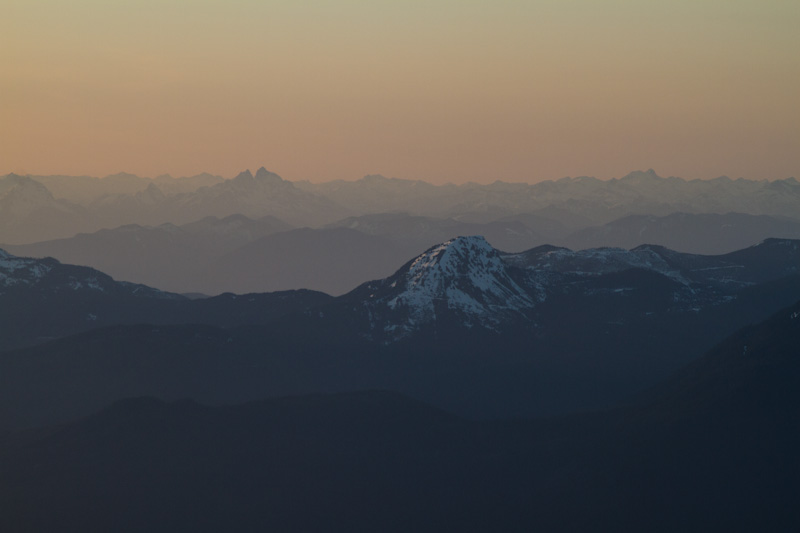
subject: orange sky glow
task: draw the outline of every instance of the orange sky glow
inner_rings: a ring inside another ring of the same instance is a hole
[[[388,1],[190,1],[6,0],[0,8],[0,173],[105,175],[124,171],[146,176],[186,176],[206,171],[230,178],[244,168],[266,167],[290,180],[356,179],[370,173],[435,182],[535,181],[582,175],[617,177],[635,169],[655,168],[661,174],[691,178],[736,177],[778,179],[800,174],[800,1],[678,0],[667,2],[565,0],[477,2],[468,0]]]

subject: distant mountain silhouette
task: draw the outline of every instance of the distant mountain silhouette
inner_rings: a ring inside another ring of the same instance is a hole
[[[486,223],[465,222],[452,219],[445,219],[410,215],[403,213],[383,213],[343,219],[327,226],[348,228],[371,235],[389,237],[396,240],[414,242],[421,250],[459,235],[482,235],[497,249],[512,252],[522,251],[546,242],[552,233],[559,233],[551,230],[558,224],[553,221],[532,216],[524,220],[513,219]],[[537,231],[537,225],[547,233],[543,234]]]
[[[762,214],[796,217],[800,200],[800,184],[794,178],[772,181],[732,180],[726,176],[710,180],[686,180],[674,177],[661,178],[651,169],[647,171],[634,171],[619,179],[601,180],[589,177],[566,178],[532,184],[496,182],[488,185],[468,184],[434,186],[425,182],[370,176],[354,182],[336,181],[317,184],[298,182],[296,186],[327,197],[356,212],[406,212],[417,215],[454,217],[469,216],[471,220],[486,222],[517,214],[538,213],[549,217],[546,210],[558,209],[562,214],[585,219],[591,224],[603,224],[630,214],[646,214],[662,216],[677,212],[696,213],[720,213],[737,212],[757,215]],[[488,215],[479,219],[480,212]]]
[[[756,244],[768,238],[800,238],[800,220],[738,213],[716,214],[699,214],[675,213],[661,217],[646,215],[631,215],[600,226],[586,228],[556,241],[564,246],[575,249],[594,248],[606,246],[613,247],[632,248],[641,244],[653,244],[662,245],[677,251],[702,254],[722,254]]]
[[[74,237],[25,245],[5,246],[6,250],[20,256],[53,257],[63,262],[90,266],[107,273],[116,279],[140,283],[174,292],[195,292],[214,294],[233,291],[235,286],[211,277],[210,266],[219,258],[246,244],[273,233],[289,230],[291,225],[269,216],[254,220],[241,215],[233,215],[222,219],[210,217],[180,226],[165,224],[154,227],[129,225],[88,234],[79,234]],[[240,284],[235,288],[244,289],[240,292],[255,292],[259,287]],[[286,289],[288,284],[279,282],[272,286],[273,290]],[[243,265],[252,268],[261,268],[261,265]]]
[[[497,248],[508,251],[518,251],[543,242],[543,238],[523,224],[515,221],[479,224],[398,214],[382,214],[348,218],[319,229],[306,228],[289,231],[291,226],[271,216],[253,220],[243,215],[232,215],[221,219],[210,217],[179,226],[164,224],[153,227],[129,225],[68,238],[22,245],[4,245],[5,249],[17,255],[39,257],[53,256],[63,262],[92,266],[118,279],[145,284],[173,292],[195,292],[208,294],[260,292],[301,288],[311,288],[334,294],[341,294],[368,280],[387,276],[410,257],[437,243],[461,234],[483,233]]]
[[[89,216],[81,207],[66,201],[57,199],[41,184],[27,177],[10,174],[0,180],[0,242],[16,243],[63,236],[64,227],[73,228],[68,231],[80,231],[90,225]]]
[[[134,195],[145,190],[151,184],[155,185],[166,194],[186,193],[195,191],[201,187],[214,185],[223,181],[222,177],[206,173],[190,177],[174,178],[168,175],[162,175],[153,179],[145,178],[124,172],[102,178],[83,176],[31,176],[31,178],[47,187],[55,197],[85,206],[105,196]]]
[[[259,217],[271,215],[294,225],[320,225],[349,215],[349,211],[324,197],[301,190],[285,180],[261,167],[254,176],[248,171],[244,171],[234,178],[212,186],[199,189],[195,192],[171,197],[164,207],[163,216],[170,216],[172,221],[186,222],[210,215],[221,217],[236,214],[241,214],[251,217]]]
[[[265,291],[305,288],[323,291],[338,295],[353,289],[365,280],[389,275],[400,264],[410,256],[419,252],[421,247],[413,242],[406,242],[367,234],[347,228],[312,229],[302,228],[265,236],[234,250],[215,261],[209,270],[208,279],[210,292],[228,291],[239,292]]]
[[[156,225],[168,223],[179,225],[209,216],[224,217],[235,214],[256,218],[272,215],[295,226],[319,227],[347,217],[400,212],[412,215],[481,223],[516,220],[525,223],[519,216],[528,217],[529,229],[550,239],[562,236],[553,221],[572,231],[589,226],[605,224],[630,215],[666,216],[675,213],[704,214],[738,213],[796,218],[800,208],[800,184],[794,178],[772,181],[732,180],[726,177],[709,180],[685,180],[673,177],[661,179],[653,170],[633,172],[620,179],[602,180],[588,177],[568,178],[531,184],[496,182],[486,185],[472,183],[436,186],[425,182],[370,176],[353,182],[337,181],[317,184],[287,181],[261,167],[255,174],[245,170],[234,178],[225,180],[205,174],[176,180],[163,176],[152,180],[124,174],[102,178],[36,177],[59,193],[52,199],[63,208],[70,204],[81,208],[67,216],[39,216],[36,225],[28,224],[7,227],[0,241],[14,244],[70,236],[78,233],[129,224]],[[25,203],[9,197],[7,209],[22,209]],[[539,224],[530,218],[531,214],[551,220],[548,224]],[[19,180],[19,176],[7,175],[0,182]]]

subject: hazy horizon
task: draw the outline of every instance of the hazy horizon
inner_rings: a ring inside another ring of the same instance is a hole
[[[778,181],[788,179],[796,179],[796,176],[760,178],[748,178],[722,175],[691,178],[660,174],[656,169],[636,169],[617,176],[600,177],[589,175],[552,177],[534,181],[495,179],[491,180],[473,180],[457,182],[451,181],[415,179],[398,176],[391,176],[379,173],[372,173],[357,177],[308,180],[293,180],[261,165],[255,168],[244,168],[239,171],[229,175],[222,175],[204,171],[191,175],[173,175],[166,173],[154,175],[141,175],[124,170],[104,175],[91,175],[87,174],[71,175],[62,173],[50,174],[40,174],[13,172],[9,172],[0,176],[5,176],[13,174],[32,177],[62,176],[67,177],[84,177],[102,179],[109,178],[120,175],[131,175],[139,178],[155,180],[161,178],[181,179],[190,178],[202,175],[210,175],[227,180],[233,179],[242,173],[249,171],[254,176],[259,168],[263,168],[272,173],[276,174],[286,181],[295,182],[307,181],[316,184],[321,184],[335,181],[356,182],[371,176],[380,176],[386,179],[396,179],[406,181],[423,181],[437,186],[470,184],[487,185],[497,182],[534,185],[537,183],[558,181],[564,179],[590,178],[605,181],[617,180],[638,172],[654,172],[659,179],[678,178],[687,181],[699,180],[706,181],[722,178],[728,178],[732,180],[741,179],[752,181]]]
[[[263,164],[290,181],[353,180],[372,173],[433,182],[534,182],[568,176],[622,177],[633,169],[656,168],[661,175],[705,179],[723,175],[753,179],[778,179],[800,175],[800,65],[799,2],[674,2],[660,5],[622,0],[600,4],[588,0],[484,3],[443,0],[421,3],[321,2],[177,2],[9,1],[0,10],[7,25],[0,39],[0,56],[5,66],[0,75],[0,172],[105,176],[123,171],[145,176],[189,176],[204,172],[228,177]]]

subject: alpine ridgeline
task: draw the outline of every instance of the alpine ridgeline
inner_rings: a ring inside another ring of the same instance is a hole
[[[605,248],[576,251],[550,246],[541,246],[522,253],[511,254],[497,251],[480,236],[458,237],[433,247],[406,264],[391,277],[363,284],[339,301],[360,315],[371,339],[393,341],[425,329],[437,331],[450,327],[482,328],[498,331],[513,327],[534,328],[556,317],[578,316],[584,308],[602,309],[609,323],[620,324],[664,313],[692,313],[737,300],[740,290],[800,273],[800,247],[797,240],[769,239],[755,246],[725,255],[707,256],[678,253],[660,246],[644,245],[633,249]]]

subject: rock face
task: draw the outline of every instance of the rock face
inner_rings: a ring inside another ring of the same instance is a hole
[[[524,317],[526,311],[534,306],[534,302],[526,289],[517,282],[518,274],[511,271],[498,252],[489,245],[482,236],[456,237],[431,248],[404,266],[391,277],[364,285],[358,291],[369,313],[378,322],[373,322],[373,329],[379,322],[385,332],[402,336],[424,324],[443,319],[456,319],[466,327],[482,326],[492,329],[504,321]]]
[[[705,308],[736,300],[737,292],[759,284],[798,274],[800,255],[798,241],[771,238],[756,246],[721,256],[705,256],[679,253],[659,246],[644,245],[631,250],[604,248],[575,251],[551,246],[538,247],[523,253],[505,254],[494,249],[480,236],[455,238],[431,248],[408,263],[390,277],[364,284],[343,299],[366,309],[370,331],[400,338],[430,323],[455,322],[468,328],[477,327],[498,330],[507,324],[534,323],[536,314],[546,305],[551,307],[576,298],[601,299],[612,311],[616,304],[623,311],[634,298],[654,307],[648,313],[653,315],[658,304],[662,312],[698,312]]]

